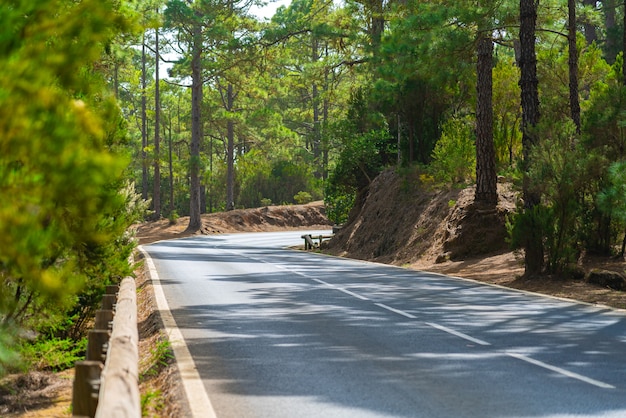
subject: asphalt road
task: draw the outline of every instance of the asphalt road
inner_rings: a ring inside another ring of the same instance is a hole
[[[157,243],[143,248],[151,257],[173,320],[169,322],[170,334],[181,338],[176,353],[188,382],[198,381],[193,394],[192,384],[186,385],[196,416],[255,417],[626,417],[626,315],[622,312],[529,294],[438,275],[284,249],[289,245],[301,244],[300,232],[204,236]]]

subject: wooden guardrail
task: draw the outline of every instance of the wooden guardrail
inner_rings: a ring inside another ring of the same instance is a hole
[[[94,329],[89,332],[86,360],[76,362],[73,392],[73,416],[95,418],[116,417],[141,418],[141,409],[138,382],[138,342],[136,286],[133,278],[127,277],[117,286],[108,286],[102,301],[102,309],[96,313]]]
[[[332,235],[319,235],[305,234],[300,237],[304,239],[304,244],[305,250],[307,250],[321,247],[322,241],[326,239],[330,239],[334,236]],[[313,240],[318,240],[318,243],[314,243],[316,242]]]

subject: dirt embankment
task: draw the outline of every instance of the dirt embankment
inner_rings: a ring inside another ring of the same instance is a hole
[[[225,212],[206,214],[202,214],[202,228],[196,232],[187,232],[186,228],[189,221],[189,217],[182,217],[172,224],[166,218],[155,222],[144,223],[136,227],[135,231],[139,244],[144,244],[160,240],[180,238],[196,234],[210,235],[224,233],[247,232],[263,232],[307,228],[329,228],[331,224],[326,215],[323,202],[318,201],[309,204],[285,206],[270,206],[259,208],[241,209]]]
[[[330,243],[328,251],[335,255],[374,261],[467,278],[494,284],[597,304],[626,309],[626,293],[580,280],[546,277],[530,280],[521,278],[524,272],[522,254],[510,251],[506,242],[507,233],[506,222],[507,216],[515,211],[518,195],[510,184],[498,184],[499,201],[496,209],[487,209],[474,203],[474,186],[464,189],[436,190],[423,183],[417,174],[412,177],[397,175],[394,170],[387,170],[374,180],[362,205],[354,210],[349,221]],[[601,269],[623,273],[626,266],[623,259],[603,257],[587,257],[579,263],[582,270]]]

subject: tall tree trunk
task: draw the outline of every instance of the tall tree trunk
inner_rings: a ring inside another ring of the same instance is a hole
[[[201,113],[202,98],[203,94],[201,54],[202,48],[202,36],[200,23],[196,22],[193,28],[193,38],[191,67],[192,71],[192,127],[190,149],[190,213],[188,231],[198,231],[201,227],[200,183],[200,143],[203,137]]]
[[[616,9],[618,4],[618,0],[602,0],[604,15],[604,19],[606,34],[605,57],[608,63],[611,64],[615,63],[616,56],[620,48],[618,39],[615,35],[617,28]]]
[[[492,94],[493,80],[492,76],[493,60],[493,44],[490,34],[486,31],[482,31],[479,35],[477,50],[477,104],[476,127],[476,181],[475,202],[495,207],[498,201],[497,192],[497,176],[495,164],[495,152],[493,136],[493,119]]]
[[[145,33],[144,33],[142,45],[142,81],[141,79],[142,87],[141,102],[142,146],[141,152],[142,162],[142,200],[148,200],[148,178],[147,155],[146,151],[147,145],[147,112],[146,81],[147,77],[146,66],[146,58]]]
[[[315,174],[318,178],[322,176],[323,169],[320,167],[321,147],[320,113],[319,96],[319,90],[317,82],[313,80],[312,87],[312,97],[313,117],[312,148],[314,159],[316,165]],[[313,34],[312,37],[312,45],[311,58],[313,63],[316,63],[320,58],[318,41]]]
[[[624,1],[623,22],[623,38],[622,42],[623,64],[622,71],[623,77],[623,84],[626,85],[626,1]]]
[[[157,28],[155,32],[155,117],[154,140],[154,168],[153,191],[153,202],[154,216],[157,220],[161,218],[161,204],[160,181],[160,129],[161,117],[160,94],[160,85],[159,66],[160,62],[159,49],[159,32]]]
[[[583,26],[584,28],[584,33],[587,45],[590,45],[598,40],[597,29],[595,24],[589,22],[585,22]],[[583,4],[586,6],[589,6],[595,10],[596,6],[597,0],[583,0]]]
[[[229,211],[234,209],[234,187],[235,183],[234,166],[234,121],[230,117],[227,123],[227,201],[226,210]],[[229,114],[233,111],[234,103],[233,85],[229,83],[227,87],[227,110]]]
[[[383,0],[370,0],[369,4],[371,16],[370,17],[370,34],[372,46],[375,55],[376,55],[380,46],[384,29],[385,24],[384,11],[384,4]]]
[[[169,180],[169,213],[171,217],[174,211],[174,193],[173,170],[173,159],[172,155],[173,151],[172,128],[172,118],[170,112],[168,143],[168,158]]]
[[[578,85],[578,61],[576,21],[576,0],[568,0],[568,11],[569,15],[568,26],[568,40],[569,44],[568,48],[569,52],[568,65],[569,63],[569,87],[570,105],[571,117],[576,127],[576,132],[579,136],[581,132],[581,115]]]
[[[538,142],[538,137],[535,130],[540,118],[537,71],[537,62],[535,48],[535,36],[538,0],[520,0],[520,28],[519,32],[520,40],[520,78],[522,117],[522,137],[524,177],[523,186],[524,210],[530,221],[534,220],[533,210],[540,202],[541,195],[531,189],[528,174],[528,170],[530,163],[530,151]],[[541,233],[539,226],[530,222],[525,244],[525,276],[535,276],[542,272],[544,261],[544,253]]]

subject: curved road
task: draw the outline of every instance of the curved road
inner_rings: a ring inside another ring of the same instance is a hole
[[[205,236],[162,242],[142,247],[147,254],[162,311],[180,365],[194,417],[248,417],[626,417],[626,317],[623,312],[524,293],[455,278],[286,249],[290,245],[301,244],[301,232]]]

